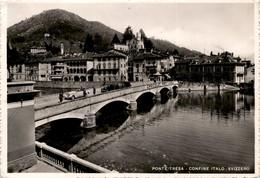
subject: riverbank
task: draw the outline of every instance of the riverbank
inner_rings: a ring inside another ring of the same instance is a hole
[[[196,83],[192,82],[184,82],[180,81],[178,86],[177,91],[209,91],[228,90],[240,90],[240,88],[238,87],[233,86],[225,84],[208,83],[204,83],[200,82]]]

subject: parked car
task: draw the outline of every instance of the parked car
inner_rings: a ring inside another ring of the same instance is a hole
[[[64,95],[64,98],[67,99],[72,99],[72,100],[79,97],[83,97],[83,91],[79,90],[75,91],[66,92]]]

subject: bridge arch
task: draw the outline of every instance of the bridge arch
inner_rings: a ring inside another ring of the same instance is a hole
[[[47,123],[58,120],[65,119],[73,118],[74,119],[79,119],[83,120],[84,118],[84,114],[80,113],[74,113],[68,112],[70,113],[66,113],[59,115],[44,119],[36,121],[35,124],[35,128],[36,128]]]
[[[130,101],[129,101],[122,97],[123,98],[117,98],[113,100],[105,101],[101,103],[100,103],[97,105],[95,105],[95,108],[91,108],[91,113],[95,114],[104,107],[109,104],[115,102],[123,102],[127,104],[130,104]]]
[[[171,90],[167,87],[165,87],[161,89],[160,92],[162,94],[168,93],[169,90]]]
[[[136,96],[132,99],[136,101],[143,95],[148,94],[152,94],[154,97],[156,94],[156,92],[151,90],[152,91],[142,92],[141,92],[136,95],[134,95]]]

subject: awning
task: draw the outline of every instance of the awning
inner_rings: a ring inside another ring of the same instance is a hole
[[[160,76],[162,75],[158,72],[157,72],[153,75],[156,76]]]
[[[171,76],[167,74],[164,75],[169,79],[171,79]]]

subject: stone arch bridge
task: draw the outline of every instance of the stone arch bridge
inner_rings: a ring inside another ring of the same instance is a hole
[[[88,97],[84,97],[73,100],[67,102],[59,103],[35,109],[35,127],[57,120],[70,118],[83,119],[81,126],[87,128],[95,127],[96,121],[95,113],[99,111],[103,107],[108,104],[115,101],[120,101],[128,103],[128,109],[133,110],[137,110],[137,102],[136,102],[139,97],[145,93],[152,93],[155,97],[160,98],[162,90],[168,91],[168,95],[172,95],[174,91],[178,86],[178,81],[168,81],[166,82],[156,83],[139,86],[126,88],[124,89],[112,91],[96,95],[93,95]]]

